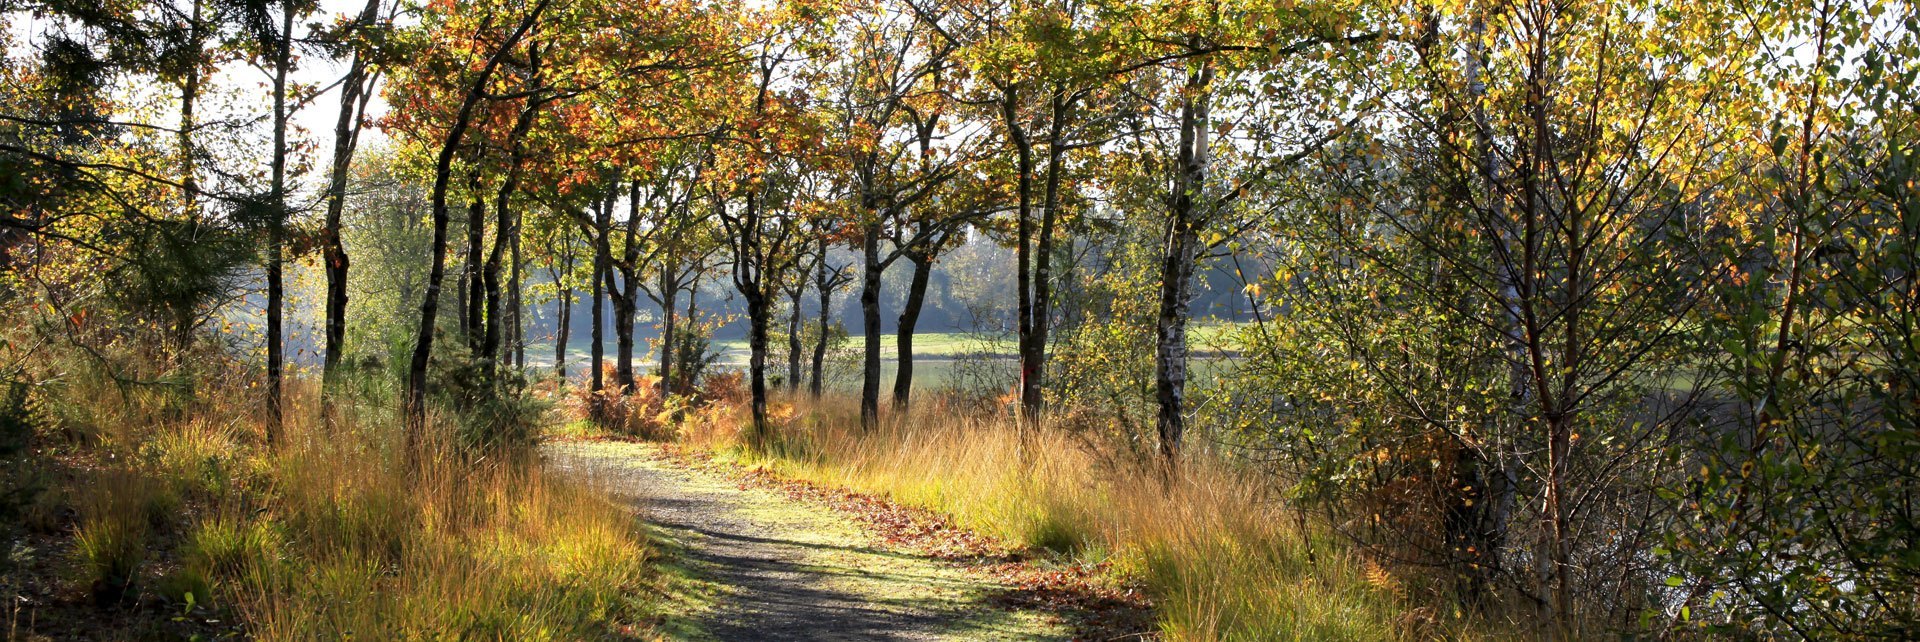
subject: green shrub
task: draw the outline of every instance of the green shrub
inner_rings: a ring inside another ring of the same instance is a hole
[[[522,450],[533,442],[537,427],[551,409],[549,404],[529,394],[526,380],[518,373],[476,357],[460,341],[449,341],[452,347],[435,356],[429,372],[435,399],[444,411],[458,419],[456,435],[460,446],[475,450],[506,451]]]

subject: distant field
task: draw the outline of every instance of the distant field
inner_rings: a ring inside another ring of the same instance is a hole
[[[1017,351],[1014,338],[985,333],[938,332],[916,334],[914,339],[915,377],[917,384],[941,389],[960,383],[964,362],[973,362],[971,385],[984,385],[994,378],[1011,387],[1018,372],[1013,364]],[[1204,322],[1190,327],[1189,345],[1203,361],[1198,367],[1211,369],[1211,362],[1241,349],[1236,333],[1248,323]],[[721,356],[719,364],[729,367],[745,367],[748,362],[748,342],[744,339],[727,339],[714,343]],[[897,336],[890,333],[881,336],[882,378],[883,388],[890,389],[897,367]],[[581,373],[580,366],[589,361],[591,343],[584,341],[570,342],[568,353],[569,369],[576,378]],[[528,346],[528,363],[538,369],[552,365],[552,344]],[[658,359],[644,343],[636,346],[636,368],[650,372]],[[858,385],[858,378],[847,372],[829,373],[831,389],[852,389]],[[784,375],[786,344],[773,345],[774,375]],[[606,360],[614,359],[614,346],[610,340],[606,345]],[[860,337],[850,338],[849,346],[857,350]],[[846,370],[845,363],[829,367]]]
[[[948,357],[962,355],[990,354],[1011,356],[1017,353],[1014,338],[982,333],[943,332],[939,333],[916,333],[914,337],[914,356],[919,357]],[[738,359],[744,363],[749,344],[745,338],[716,341],[716,346],[725,353],[742,355]],[[892,359],[898,354],[896,334],[882,334],[880,346],[883,358]],[[862,340],[857,335],[849,339],[856,345]],[[776,345],[776,352],[783,347]]]
[[[916,333],[914,340],[914,353],[916,357],[931,358],[986,354],[1012,356],[1018,354],[1014,336],[985,333],[951,332],[932,333]],[[1189,326],[1189,346],[1195,350],[1207,352],[1238,351],[1241,347],[1237,333],[1251,323],[1206,321]],[[723,352],[746,354],[748,347],[746,339],[730,339],[715,343]],[[897,353],[897,335],[885,332],[880,343],[883,358],[893,358]],[[849,339],[857,343],[861,337],[855,336]]]

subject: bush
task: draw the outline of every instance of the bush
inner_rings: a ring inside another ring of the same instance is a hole
[[[701,382],[699,397],[703,402],[713,404],[736,405],[746,402],[749,392],[745,383],[745,373],[738,370],[728,370],[709,374]]]
[[[683,319],[682,325],[675,332],[671,348],[673,359],[673,375],[668,387],[676,395],[692,394],[697,384],[702,381],[721,355],[712,346],[712,327],[708,324]],[[661,374],[656,372],[656,378]]]
[[[457,420],[457,440],[461,446],[471,449],[502,452],[521,451],[531,445],[538,425],[549,409],[548,404],[529,392],[527,381],[512,369],[499,367],[488,359],[475,357],[462,341],[447,340],[445,349],[437,350],[429,368],[430,388],[442,411]]]
[[[264,519],[245,519],[231,515],[219,515],[200,523],[188,545],[186,567],[200,572],[209,577],[244,577],[254,569],[273,563],[279,559],[284,537],[276,530],[274,522]]]
[[[140,567],[145,560],[148,531],[144,523],[124,515],[110,514],[88,519],[77,529],[75,537],[75,555],[80,563],[81,583],[86,586],[96,603],[104,606],[121,603],[132,594]]]
[[[234,609],[252,636],[267,640],[326,639],[584,639],[643,623],[650,551],[626,509],[591,491],[550,475],[529,457],[477,457],[459,441],[465,424],[435,421],[417,467],[409,467],[398,446],[404,434],[396,423],[348,416],[328,427],[317,421],[311,393],[290,395],[287,429],[279,448],[269,452],[250,442],[222,442],[230,433],[204,422],[162,427],[145,450],[155,472],[142,483],[152,488],[191,487],[199,510],[166,509],[164,515],[182,535],[177,564],[155,587],[162,596]],[[101,576],[137,577],[142,558],[128,545],[139,523],[130,521],[92,530]],[[115,515],[144,516],[166,503],[121,492]],[[225,483],[169,482],[182,476],[206,474],[210,467],[224,471]],[[209,445],[233,443],[230,455],[209,462]]]
[[[579,421],[585,421],[616,434],[646,438],[659,438],[667,436],[671,430],[671,416],[682,404],[661,398],[657,377],[644,377],[631,389],[619,386],[611,386],[596,392],[584,386],[569,387],[564,405],[570,418]],[[609,364],[602,375],[610,380],[613,368]]]

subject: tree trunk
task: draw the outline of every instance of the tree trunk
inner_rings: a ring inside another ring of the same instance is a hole
[[[770,303],[764,294],[751,292],[746,294],[750,326],[750,392],[753,429],[753,442],[756,448],[764,446],[770,436],[770,427],[767,415],[766,369],[769,343]]]
[[[862,384],[860,406],[862,429],[870,432],[877,428],[881,369],[880,343],[881,333],[879,298],[883,268],[879,256],[879,225],[874,223],[863,236],[862,288],[859,298],[862,313],[863,337]]]
[[[1478,447],[1461,441],[1457,445],[1451,471],[1450,486],[1460,491],[1448,504],[1444,519],[1446,541],[1453,565],[1461,569],[1456,578],[1455,589],[1462,604],[1476,610],[1487,605],[1486,597],[1496,572],[1502,565],[1500,552],[1505,546],[1508,518],[1512,510],[1516,479],[1515,472],[1489,462]]]
[[[480,192],[481,180],[479,170],[475,169],[472,179],[473,201],[468,211],[466,256],[463,271],[463,281],[466,285],[462,327],[470,349],[478,356],[483,344],[484,323],[485,286],[481,271],[482,256],[484,252],[484,234],[486,227],[486,203]]]
[[[757,193],[748,193],[745,199],[745,210],[735,243],[734,286],[746,298],[750,327],[749,339],[750,349],[749,379],[752,428],[750,446],[757,450],[766,447],[771,428],[766,414],[767,402],[765,379],[770,318],[770,302],[767,294],[768,278],[768,253],[762,233],[762,213]]]
[[[1459,592],[1468,607],[1485,607],[1484,597],[1502,566],[1502,557],[1518,492],[1517,462],[1494,443],[1472,443],[1462,438],[1456,458],[1454,486],[1467,490],[1454,503],[1459,516],[1447,521],[1448,540],[1464,558],[1457,563],[1466,569],[1459,575]],[[1464,71],[1478,155],[1476,179],[1494,219],[1500,217],[1504,207],[1494,185],[1501,174],[1493,144],[1491,127],[1484,108],[1485,22],[1476,14],[1468,28],[1471,34]],[[1498,334],[1508,353],[1509,403],[1513,416],[1524,416],[1532,400],[1526,365],[1525,331],[1519,314],[1519,282],[1511,263],[1502,261],[1495,271],[1504,321]],[[1495,239],[1510,257],[1516,250],[1517,240],[1505,232]],[[1481,433],[1492,436],[1503,432],[1498,426],[1490,426]],[[1490,422],[1500,422],[1504,419],[1491,417]]]
[[[672,392],[675,343],[677,322],[676,313],[676,300],[679,290],[676,275],[678,267],[677,261],[671,259],[661,269],[661,305],[664,321],[661,331],[659,354],[659,372],[660,380],[658,386],[660,397],[664,399]]]
[[[1021,414],[1024,425],[1036,428],[1045,403],[1043,396],[1047,339],[1050,321],[1050,295],[1052,240],[1059,202],[1059,187],[1063,171],[1063,122],[1068,105],[1060,90],[1056,88],[1050,100],[1052,111],[1047,138],[1047,160],[1046,175],[1038,231],[1030,221],[1033,165],[1030,146],[1023,129],[1010,125],[1019,131],[1021,209],[1019,254],[1020,261],[1019,288],[1021,296],[1020,306]],[[1010,102],[1002,107],[1010,123],[1014,123],[1014,105]]]
[[[482,328],[480,346],[475,355],[489,375],[496,374],[500,353],[502,329],[501,309],[502,298],[501,270],[510,232],[510,213],[507,205],[513,179],[510,172],[495,200],[495,240],[482,270],[484,323]]]
[[[1002,118],[1015,152],[1016,170],[1016,327],[1020,369],[1018,385],[1020,393],[1020,426],[1023,432],[1038,425],[1038,385],[1040,357],[1032,349],[1034,299],[1030,286],[1032,279],[1032,195],[1034,166],[1031,141],[1018,115],[1019,93],[1016,84],[1002,85],[1002,94],[999,104]]]
[[[192,7],[188,47],[192,50],[192,59],[182,82],[178,142],[181,158],[181,193],[183,210],[189,221],[199,221],[196,150],[191,133],[196,129],[196,106],[200,91],[201,69],[205,54],[203,17],[205,0],[195,0]],[[190,350],[194,340],[194,329],[199,316],[194,309],[175,309],[173,322],[174,346],[178,354],[184,355]]]
[[[555,372],[562,385],[566,384],[567,374],[566,364],[567,346],[570,332],[571,314],[574,292],[570,287],[562,286],[560,290],[559,306],[555,344]]]
[[[1064,173],[1064,135],[1065,121],[1070,107],[1057,88],[1051,100],[1053,113],[1049,125],[1047,175],[1039,229],[1035,244],[1033,282],[1033,315],[1029,350],[1025,355],[1033,375],[1021,401],[1036,418],[1044,409],[1043,391],[1051,317],[1052,256],[1054,249],[1054,231],[1060,207],[1060,188]]]
[[[467,310],[468,306],[468,286],[469,282],[467,272],[464,265],[457,276],[455,292],[456,302],[456,319],[460,338],[464,339],[469,333]],[[477,193],[479,186],[479,177],[475,174],[470,174],[468,184],[470,193]],[[468,206],[473,208],[481,206],[477,203],[473,203]]]
[[[487,258],[483,273],[485,296],[485,324],[479,357],[488,375],[497,375],[497,365],[503,360],[502,337],[503,333],[501,271],[506,252],[518,234],[518,218],[510,207],[512,194],[517,188],[524,159],[523,141],[530,131],[542,102],[536,97],[530,97],[517,118],[507,143],[509,154],[507,170],[495,198],[495,238]],[[530,84],[538,83],[539,51],[536,43],[528,46]]]
[[[800,386],[803,343],[802,334],[802,300],[804,293],[804,287],[789,292],[792,307],[788,319],[788,355],[787,390],[796,392]]]
[[[278,35],[274,78],[273,157],[271,165],[271,197],[272,217],[269,223],[269,242],[267,266],[266,343],[267,360],[266,369],[267,439],[270,444],[278,444],[283,421],[282,397],[284,286],[284,249],[287,212],[286,195],[287,131],[289,116],[287,109],[287,78],[291,61],[293,9],[282,5],[281,29]]]
[[[613,384],[624,393],[631,392],[635,384],[634,353],[634,336],[637,302],[635,298],[634,271],[621,266],[609,272],[609,286],[612,278],[617,274],[623,287],[617,288],[610,287],[611,293],[610,299],[613,306],[615,328],[616,360]]]
[[[519,232],[520,226],[518,213],[516,216],[515,224],[516,232],[510,241],[510,270],[508,287],[509,353],[511,357],[511,365],[516,375],[525,377],[525,341],[524,310],[522,294],[522,283],[523,259],[521,250],[522,236]]]
[[[813,346],[811,368],[810,394],[814,399],[818,399],[823,395],[824,360],[832,314],[832,293],[835,288],[835,279],[829,275],[829,268],[827,264],[827,243],[823,238],[820,242],[821,261],[819,265],[815,284],[819,299],[818,333]]]
[[[640,181],[629,181],[629,216],[625,226],[625,246],[623,250],[623,260],[613,263],[620,277],[620,287],[612,290],[616,328],[616,353],[615,384],[623,394],[632,393],[635,383],[634,358],[634,334],[638,292],[637,271],[638,252],[635,226],[639,218],[640,198]]]
[[[196,106],[200,91],[201,71],[205,56],[204,41],[204,6],[207,0],[194,0],[191,11],[188,46],[193,52],[191,61],[182,84],[179,129],[177,134],[181,155],[181,187],[184,210],[190,215],[197,215],[198,193],[196,174],[197,159],[192,134],[196,127]]]
[[[440,295],[445,275],[448,246],[447,229],[450,219],[446,193],[450,180],[452,155],[460,143],[455,136],[463,136],[467,121],[458,120],[442,151],[434,187],[433,236],[430,251],[432,257],[427,286],[422,296],[420,325],[417,331],[415,347],[409,363],[406,414],[408,424],[407,455],[411,464],[418,457],[421,434],[424,430],[424,402],[427,367],[429,363]],[[478,193],[477,175],[469,178],[469,192]],[[464,287],[455,291],[463,308],[465,299]],[[463,312],[458,316],[464,326],[465,317]],[[477,90],[474,97],[477,103]]]
[[[1170,474],[1176,467],[1184,431],[1185,394],[1188,360],[1187,337],[1192,274],[1199,244],[1198,232],[1211,212],[1204,211],[1208,178],[1210,117],[1209,112],[1210,83],[1213,72],[1210,62],[1203,62],[1188,77],[1182,100],[1180,137],[1175,166],[1176,174],[1164,236],[1161,272],[1160,297],[1156,329],[1156,398],[1158,403],[1157,428],[1163,462]]]
[[[1526,105],[1531,128],[1528,144],[1531,148],[1518,168],[1522,198],[1518,212],[1527,230],[1522,239],[1519,300],[1533,391],[1539,413],[1547,428],[1548,462],[1543,512],[1549,537],[1547,579],[1551,589],[1552,639],[1571,639],[1574,628],[1570,590],[1572,567],[1567,548],[1566,476],[1575,412],[1571,399],[1574,377],[1584,369],[1577,353],[1583,261],[1579,208],[1572,209],[1564,219],[1554,220],[1548,195],[1553,188],[1548,166],[1552,161],[1551,125],[1547,109],[1547,84],[1551,82],[1546,55],[1549,45],[1542,41],[1529,52]],[[1544,228],[1565,235],[1563,247],[1570,253],[1564,275],[1544,274],[1548,253],[1535,230]],[[1547,356],[1551,350],[1542,325],[1562,323],[1567,349],[1556,357]],[[1542,292],[1539,283],[1560,281],[1569,294],[1563,308],[1554,310],[1551,296]],[[1543,302],[1549,307],[1544,323],[1538,306]],[[1564,381],[1557,393],[1550,380]]]
[[[1161,270],[1160,300],[1156,325],[1156,372],[1157,428],[1161,457],[1170,472],[1176,466],[1185,427],[1184,414],[1188,359],[1187,328],[1193,261],[1198,240],[1193,222],[1175,213],[1167,223]]]
[[[593,269],[594,275],[591,336],[592,340],[590,371],[591,382],[590,391],[601,392],[605,385],[603,369],[604,351],[605,301],[610,269],[609,250],[605,242],[614,198],[610,195],[596,205],[594,224],[595,250]]]
[[[697,275],[694,280],[688,284],[686,291],[688,298],[687,305],[681,323],[687,326],[691,326],[698,323],[697,308],[699,291]],[[683,394],[690,394],[699,382],[695,380],[694,371],[684,362],[688,359],[699,359],[703,355],[693,354],[680,354],[678,360],[683,362],[679,367],[682,372],[678,377],[682,379],[679,392]]]
[[[1552,565],[1555,632],[1554,639],[1571,639],[1575,629],[1571,593],[1573,566],[1568,545],[1569,534],[1567,503],[1565,497],[1574,417],[1571,412],[1560,412],[1549,417],[1548,482],[1545,491],[1546,514],[1551,539],[1549,553]]]
[[[904,255],[913,265],[913,272],[900,316],[897,331],[897,370],[894,383],[892,404],[897,409],[904,409],[909,405],[914,371],[913,342],[918,320],[922,312],[930,278],[933,260],[930,253],[915,252]]]

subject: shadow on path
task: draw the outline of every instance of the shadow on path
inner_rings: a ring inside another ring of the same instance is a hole
[[[989,603],[990,595],[1005,588],[985,583],[940,560],[876,548],[856,525],[841,516],[757,489],[743,488],[715,473],[676,467],[649,445],[612,442],[550,443],[545,450],[556,469],[587,478],[633,503],[650,523],[685,549],[683,560],[700,578],[722,587],[713,606],[689,617],[699,636],[725,641],[790,640],[967,640],[1065,639],[1059,627],[1034,614],[1010,613]]]

